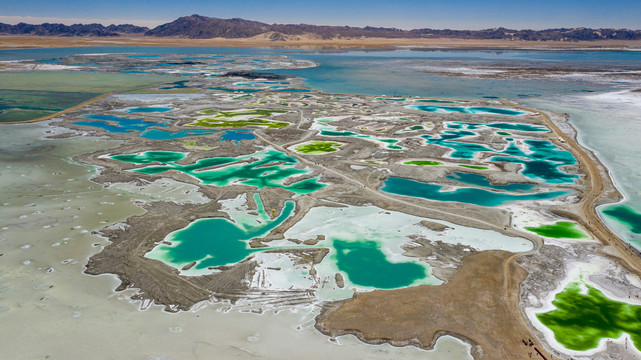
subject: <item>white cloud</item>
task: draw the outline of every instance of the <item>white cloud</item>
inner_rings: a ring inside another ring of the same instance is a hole
[[[140,26],[146,26],[152,28],[165,23],[169,21],[165,20],[152,20],[130,19],[108,19],[86,18],[68,18],[46,17],[24,16],[4,16],[0,15],[0,22],[10,24],[17,24],[21,22],[31,24],[54,23],[61,23],[66,25],[79,24],[99,23],[106,26],[112,24],[132,24]]]

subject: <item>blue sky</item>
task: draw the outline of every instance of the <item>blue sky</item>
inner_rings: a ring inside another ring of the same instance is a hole
[[[124,23],[130,22],[151,27],[187,15],[195,14],[223,18],[237,17],[271,23],[303,23],[323,25],[380,26],[408,29],[425,28],[477,29],[499,27],[540,29],[554,27],[607,27],[641,29],[641,0],[484,0],[408,0],[404,1],[386,0],[265,0],[224,1],[216,0],[120,0],[98,1],[76,0],[0,0],[0,22],[15,23],[22,21],[31,23],[52,22],[75,23],[79,22]]]

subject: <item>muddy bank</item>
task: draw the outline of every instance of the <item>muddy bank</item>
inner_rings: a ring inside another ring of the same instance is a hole
[[[513,254],[501,251],[486,251],[465,257],[460,268],[448,283],[438,286],[421,286],[388,291],[379,290],[367,293],[356,293],[352,299],[326,304],[316,320],[316,329],[331,337],[352,334],[366,342],[374,344],[386,342],[396,346],[414,345],[427,349],[432,348],[440,335],[449,334],[473,344],[473,356],[477,359],[510,359],[527,356],[532,350],[520,341],[534,336],[521,317],[519,306],[519,284],[528,275],[524,269],[512,263]]]

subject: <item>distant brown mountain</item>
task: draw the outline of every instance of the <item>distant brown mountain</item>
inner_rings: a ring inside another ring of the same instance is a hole
[[[150,36],[182,36],[192,38],[213,38],[217,37],[226,38],[246,38],[265,33],[270,31],[270,25],[258,22],[236,18],[230,19],[223,19],[194,15],[179,18],[172,22],[164,24],[146,32],[145,35]]]
[[[152,29],[130,25],[113,25],[105,26],[98,24],[77,25],[49,24],[33,25],[21,23],[16,25],[0,24],[0,34],[15,34],[69,36],[106,36],[139,35],[161,37],[182,37],[198,39],[217,38],[249,38],[258,36],[275,41],[283,41],[302,36],[325,39],[348,38],[408,38],[419,39],[442,38],[467,39],[496,39],[542,41],[583,41],[606,40],[641,40],[641,30],[615,29],[565,28],[539,30],[518,30],[501,28],[474,30],[426,29],[403,30],[394,28],[374,27],[325,26],[302,24],[270,24],[237,18],[226,19],[193,15],[180,18]]]
[[[193,15],[179,18],[174,21],[157,27],[146,32],[146,36],[179,36],[193,38],[248,38],[263,34],[270,33],[270,37],[275,40],[282,40],[289,36],[311,35],[325,39],[373,37],[380,38],[447,38],[470,39],[496,39],[550,41],[621,40],[641,40],[641,30],[612,29],[564,28],[540,30],[517,30],[502,28],[498,28],[482,30],[440,30],[427,28],[411,30],[403,30],[394,28],[374,27],[324,26],[301,24],[269,24],[236,18],[232,19],[223,19]]]

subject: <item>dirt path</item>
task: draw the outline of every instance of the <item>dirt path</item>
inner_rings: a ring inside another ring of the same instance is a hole
[[[639,46],[641,41],[635,40],[607,40],[570,42],[564,41],[535,41],[492,39],[450,39],[446,38],[424,39],[380,38],[328,39],[320,39],[302,35],[298,40],[275,41],[259,36],[254,38],[236,39],[213,38],[209,39],[192,39],[180,37],[154,37],[132,36],[106,37],[67,37],[45,36],[11,35],[2,35],[0,39],[0,48],[27,48],[60,47],[114,46],[209,46],[224,47],[228,46],[237,47],[323,47],[327,46],[354,47],[383,47],[408,46],[452,47],[486,49],[509,48],[540,48],[544,49],[557,48],[569,49],[576,48],[622,48]]]
[[[542,242],[539,238],[518,232],[513,231],[511,228],[506,229],[495,224],[459,214],[460,213],[449,212],[438,209],[423,206],[403,199],[398,197],[385,194],[372,187],[344,174],[339,171],[329,168],[321,164],[310,161],[300,156],[296,153],[273,142],[268,139],[258,130],[253,133],[260,139],[278,150],[296,158],[301,162],[309,166],[319,169],[323,172],[339,177],[352,184],[374,197],[382,198],[393,203],[401,204],[409,207],[418,208],[424,212],[426,217],[432,217],[438,214],[449,221],[463,223],[467,226],[493,230],[510,236],[526,238],[533,243],[533,249],[530,251],[535,251],[542,246]]]
[[[72,107],[50,115],[36,119],[24,121],[6,122],[0,122],[0,125],[9,124],[20,124],[40,122],[42,121],[49,120],[67,113],[81,108],[95,102],[114,94],[112,93],[107,93],[81,103],[77,105]]]
[[[577,141],[576,136],[572,137],[564,133],[554,122],[551,118],[548,113],[539,111],[540,110],[525,107],[509,101],[503,102],[517,108],[532,112],[538,112],[542,113],[546,126],[559,138],[563,140],[568,149],[575,157],[585,171],[587,179],[587,191],[581,195],[581,206],[582,214],[574,214],[566,211],[562,215],[571,216],[585,227],[595,238],[599,240],[605,245],[609,245],[615,248],[627,264],[623,264],[629,270],[641,275],[641,259],[629,249],[629,245],[607,227],[597,213],[595,205],[602,195],[605,187],[603,178],[604,174],[600,171],[597,162],[598,160],[594,154],[590,155]]]
[[[351,299],[328,306],[317,319],[317,329],[333,337],[349,333],[371,343],[389,342],[395,345],[416,344],[425,348],[431,348],[438,337],[444,334],[452,334],[482,348],[482,353],[473,353],[475,358],[506,359],[525,357],[533,348],[523,345],[519,338],[534,338],[529,327],[520,310],[520,284],[528,274],[513,262],[519,254],[491,251],[465,257],[460,269],[449,282],[439,287],[418,287],[389,291],[379,291],[357,294]],[[574,156],[585,171],[586,179],[586,191],[581,195],[580,214],[567,213],[581,223],[597,239],[616,248],[631,269],[637,273],[641,268],[641,259],[628,249],[628,245],[606,226],[596,212],[595,205],[603,195],[606,186],[596,158],[579,145],[576,139],[562,132],[547,113],[542,113],[544,123]],[[508,105],[532,112],[538,111],[504,100]]]

